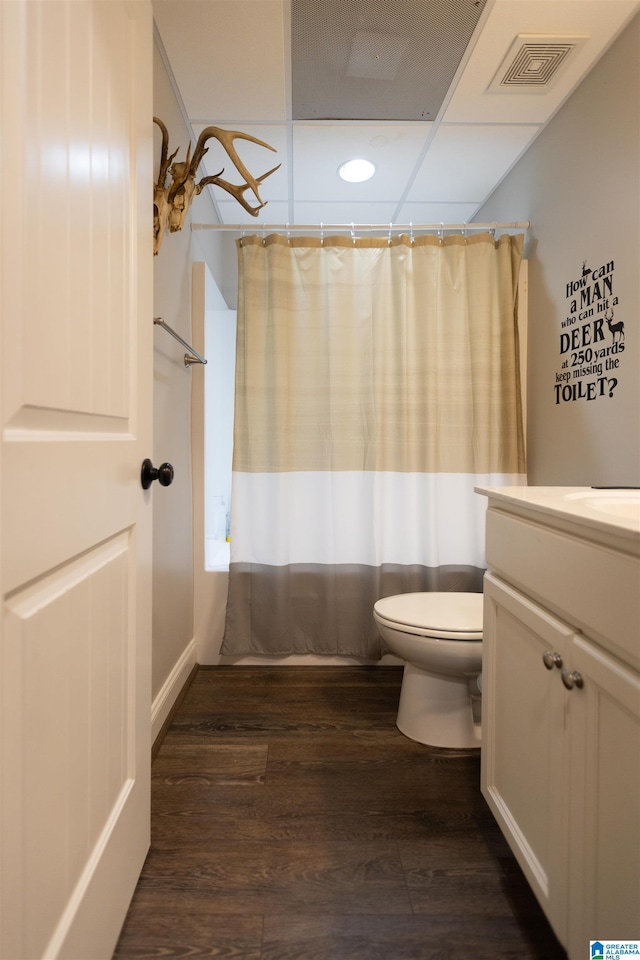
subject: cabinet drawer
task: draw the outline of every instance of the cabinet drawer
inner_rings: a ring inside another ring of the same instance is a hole
[[[640,560],[636,558],[572,536],[561,531],[506,514],[494,507],[487,511],[486,551],[488,568],[585,632],[630,665],[640,669]]]

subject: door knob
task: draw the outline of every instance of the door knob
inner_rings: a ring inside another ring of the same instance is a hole
[[[148,489],[153,481],[157,479],[162,486],[168,486],[172,483],[174,476],[174,468],[170,463],[166,462],[161,464],[159,468],[154,468],[151,459],[145,459],[142,464],[141,473],[141,484],[143,489]]]

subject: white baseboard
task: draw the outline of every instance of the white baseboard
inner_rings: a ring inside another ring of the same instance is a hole
[[[197,665],[196,652],[196,642],[194,637],[189,643],[177,661],[158,694],[153,700],[151,712],[151,742],[154,743],[177,698],[193,669]]]

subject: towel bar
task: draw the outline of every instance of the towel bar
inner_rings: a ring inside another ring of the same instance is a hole
[[[184,357],[184,364],[186,368],[194,364],[206,364],[207,360],[203,357],[191,346],[184,340],[160,317],[153,317],[153,324],[160,326],[164,329],[189,352]]]

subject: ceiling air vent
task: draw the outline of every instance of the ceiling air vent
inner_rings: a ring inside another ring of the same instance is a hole
[[[571,61],[576,51],[588,38],[584,36],[569,36],[521,34],[517,36],[508,53],[497,72],[489,88],[489,92],[546,93]]]

